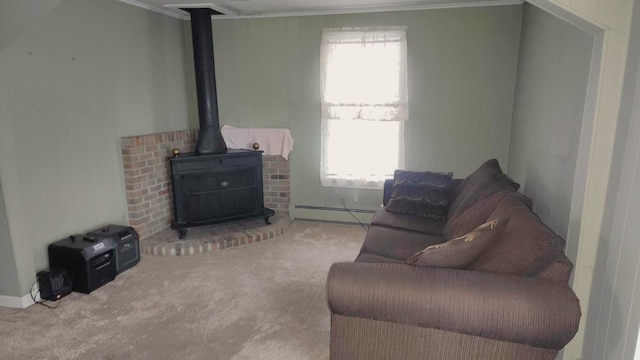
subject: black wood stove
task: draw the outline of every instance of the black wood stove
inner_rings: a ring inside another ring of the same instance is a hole
[[[226,154],[206,155],[189,154],[171,159],[170,164],[172,175],[174,198],[174,211],[175,217],[171,227],[178,230],[181,239],[185,237],[188,227],[193,226],[217,224],[260,218],[264,218],[266,224],[270,224],[268,219],[276,213],[272,210],[264,207],[262,175],[262,151],[230,150]]]
[[[262,171],[262,151],[228,150],[220,132],[217,101],[211,16],[219,13],[207,8],[184,8],[191,16],[191,23],[200,130],[196,146],[195,153],[175,156],[169,160],[173,185],[174,217],[171,227],[177,230],[181,239],[186,237],[188,227],[232,222],[259,218],[263,218],[268,225],[269,218],[276,213],[272,210],[264,207]]]

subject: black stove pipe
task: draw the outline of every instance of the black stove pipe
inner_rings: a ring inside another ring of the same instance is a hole
[[[217,98],[213,44],[211,16],[219,13],[211,9],[205,8],[184,8],[191,16],[191,23],[193,47],[194,63],[198,105],[199,123],[200,129],[196,147],[196,153],[202,155],[227,153],[227,148],[220,131]]]

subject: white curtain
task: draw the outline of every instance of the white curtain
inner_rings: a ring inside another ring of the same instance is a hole
[[[401,122],[408,119],[406,39],[406,27],[387,27],[383,28],[323,29],[321,46],[322,126],[322,147],[321,182],[325,186],[381,188],[385,178],[393,174],[393,170],[402,166],[403,151]]]

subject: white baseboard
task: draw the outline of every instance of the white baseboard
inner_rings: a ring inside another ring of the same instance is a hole
[[[28,307],[34,304],[34,303],[30,295],[26,295],[22,297],[16,297],[0,295],[0,306],[12,308],[18,308],[23,309]],[[36,302],[40,299],[36,298]]]

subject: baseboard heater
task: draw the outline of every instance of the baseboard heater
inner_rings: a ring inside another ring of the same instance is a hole
[[[375,210],[356,209],[349,209],[334,207],[324,207],[300,205],[294,205],[291,209],[290,216],[295,219],[305,219],[309,220],[337,222],[352,223],[356,223],[355,217],[362,223],[370,223],[372,218],[375,213]]]
[[[303,205],[295,205],[294,208],[299,209],[325,210],[326,211],[340,211],[345,212],[360,213],[373,214],[377,211],[373,210],[355,209],[350,209],[330,207],[305,206]]]

